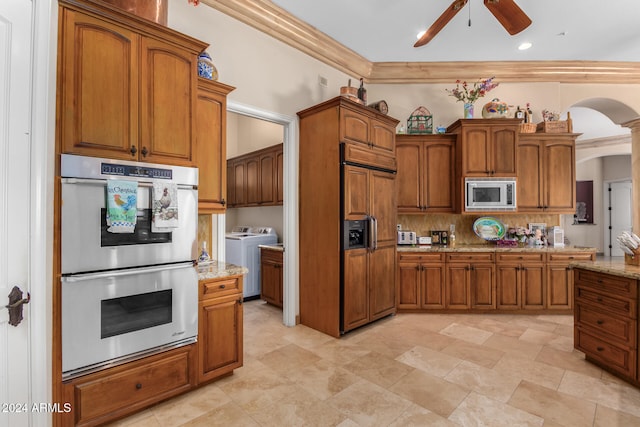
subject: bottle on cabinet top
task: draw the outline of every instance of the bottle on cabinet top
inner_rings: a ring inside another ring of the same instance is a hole
[[[367,103],[367,92],[365,88],[364,89],[363,78],[360,78],[360,85],[358,89],[357,94],[358,97],[363,103],[365,106]]]

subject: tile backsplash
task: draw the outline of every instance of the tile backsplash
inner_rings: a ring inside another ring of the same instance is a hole
[[[403,230],[414,231],[420,236],[431,236],[431,231],[440,230],[444,230],[449,231],[450,224],[454,224],[456,233],[456,244],[490,244],[476,235],[473,230],[473,224],[480,216],[490,216],[497,219],[504,224],[506,228],[521,226],[527,228],[529,223],[545,223],[547,228],[560,225],[560,215],[544,214],[472,215],[447,214],[406,215],[398,214],[398,222]]]

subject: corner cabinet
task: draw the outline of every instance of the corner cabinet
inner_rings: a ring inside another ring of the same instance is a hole
[[[396,135],[396,156],[398,168],[397,175],[397,187],[398,213],[448,213],[455,212],[456,206],[456,166],[456,135]]]
[[[202,78],[198,78],[198,85],[196,111],[196,135],[197,165],[199,169],[198,196],[198,213],[224,213],[226,206],[227,179],[226,160],[226,97],[234,88],[215,81]]]
[[[461,168],[460,173],[462,177],[516,176],[517,158],[517,153],[516,149],[518,140],[520,119],[459,119],[447,128],[447,133],[457,133],[460,147],[459,155]]]
[[[195,120],[197,80],[197,55],[207,47],[205,43],[137,17],[102,2],[60,0],[59,5],[58,109],[59,152],[118,159],[191,166],[195,165]]]
[[[576,201],[575,178],[576,169],[575,162],[575,140],[578,134],[521,134],[518,143],[518,177],[517,192],[518,212],[554,213],[563,214],[574,214]]]
[[[199,324],[198,339],[198,384],[206,382],[231,373],[243,365],[243,295],[242,290],[243,276],[231,276],[217,279],[199,281],[199,313],[198,320]]]

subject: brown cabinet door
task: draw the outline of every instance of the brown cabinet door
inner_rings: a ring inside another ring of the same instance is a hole
[[[489,127],[470,127],[462,130],[462,172],[462,176],[487,176],[491,174],[492,163],[491,160],[492,151],[491,146],[491,135]]]
[[[566,264],[549,264],[547,267],[547,309],[552,310],[556,309],[563,310],[571,309],[573,305],[573,273],[570,267]]]
[[[276,192],[276,204],[282,205],[284,200],[284,157],[283,148],[276,153],[276,174],[275,178]]]
[[[246,160],[245,164],[246,172],[246,180],[245,184],[246,188],[246,205],[258,205],[260,202],[260,163],[258,158],[251,158]]]
[[[370,141],[374,148],[393,154],[395,151],[395,128],[391,127],[387,124],[372,118],[370,121],[370,133],[371,141]]]
[[[445,268],[444,264],[437,265],[435,264],[423,264],[421,266],[422,284],[420,292],[421,296],[421,307],[424,308],[438,309],[445,308]]]
[[[398,296],[398,309],[415,309],[420,308],[420,285],[422,273],[420,264],[415,262],[398,262],[397,288]]]
[[[226,160],[226,139],[225,135],[226,121],[226,97],[209,90],[202,83],[199,84],[196,109],[197,113],[196,128],[196,140],[197,160],[199,169],[198,182],[198,213],[223,213],[226,206],[227,179]]]
[[[521,308],[521,299],[520,266],[517,264],[501,264],[496,266],[496,281],[497,303],[497,308],[503,310],[516,310]]]
[[[495,272],[495,265],[491,264],[472,264],[470,267],[470,282],[471,308],[490,309],[496,309]]]
[[[62,13],[60,76],[60,139],[62,152],[127,160],[137,160],[139,149],[139,108],[140,36],[128,29],[76,12],[64,9]]]
[[[242,365],[243,357],[243,320],[242,294],[216,298],[200,303],[199,330],[199,382],[210,380],[230,372]]]
[[[396,247],[395,243],[380,246],[369,254],[369,312],[370,322],[395,312],[396,306],[395,269],[396,251]]]
[[[518,171],[517,194],[517,203],[518,211],[523,212],[536,212],[543,209],[543,205],[544,171],[543,167],[544,155],[544,143],[537,140],[524,140],[520,139],[518,146]]]
[[[425,207],[422,198],[424,181],[423,180],[423,145],[421,141],[414,139],[410,141],[399,139],[396,149],[397,169],[396,184],[397,204],[399,213],[421,212]]]
[[[195,113],[197,86],[197,56],[171,44],[155,39],[143,37],[141,45],[142,54],[141,67],[141,84],[140,135],[139,159],[143,161],[191,166],[195,165],[194,146]]]
[[[341,140],[347,139],[356,142],[368,145],[370,143],[369,126],[369,118],[359,113],[346,108],[340,108],[340,124]]]
[[[261,155],[259,160],[260,164],[260,188],[259,186],[260,194],[260,198],[259,203],[266,205],[274,205],[276,202],[276,189],[274,180],[276,171],[276,152],[269,152]]]
[[[345,332],[365,324],[369,322],[369,284],[368,265],[369,255],[367,249],[356,249],[344,251],[344,287],[342,299],[343,303],[343,320],[342,331]]]
[[[365,219],[370,213],[369,208],[369,170],[363,168],[350,166],[345,166],[343,171],[344,173],[344,219],[349,220]]]
[[[237,162],[233,162],[233,178],[232,182],[233,186],[234,206],[239,206],[247,204],[247,183],[246,166],[245,162],[239,161]]]
[[[470,300],[470,295],[469,280],[470,268],[468,264],[448,264],[446,272],[446,308],[455,309],[468,309],[471,307]]]
[[[264,251],[261,259],[261,299],[272,304],[277,305],[279,301],[277,289],[279,275],[278,266],[275,262],[268,260],[264,260]]]
[[[378,245],[380,246],[389,244],[395,246],[397,242],[397,218],[395,188],[395,174],[373,170],[369,172],[369,200],[370,206],[368,210],[370,216],[374,217],[376,221],[375,231]]]
[[[421,186],[424,190],[423,201],[425,205],[425,210],[429,212],[453,212],[455,208],[455,141],[453,140],[434,142],[429,141],[424,148],[424,159],[422,168],[423,176],[423,181]]]
[[[517,153],[516,148],[518,127],[512,125],[510,126],[491,126],[491,140],[492,160],[491,175],[504,176],[515,176],[516,172],[516,165]]]
[[[561,213],[575,213],[576,202],[575,185],[575,145],[574,140],[566,140],[550,141],[546,143],[545,152],[545,210],[548,212]]]
[[[524,263],[526,264],[522,264],[520,274],[521,278],[522,300],[522,308],[527,309],[544,309],[546,305],[545,271],[545,264]]]

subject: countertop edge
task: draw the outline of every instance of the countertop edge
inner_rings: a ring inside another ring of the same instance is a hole
[[[200,263],[196,267],[199,281],[245,275],[249,272],[249,269],[243,266],[239,266],[234,264],[214,260]]]

